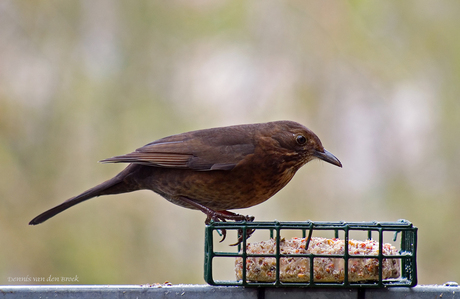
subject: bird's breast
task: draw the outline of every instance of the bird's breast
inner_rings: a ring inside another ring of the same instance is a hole
[[[199,171],[179,169],[173,169],[144,166],[145,172],[142,182],[138,182],[145,189],[150,189],[176,204],[184,206],[178,199],[181,197],[186,197],[213,210],[222,210],[246,208],[256,205],[265,201],[271,197],[286,185],[291,179],[295,172],[288,169],[283,169],[272,164],[263,164],[255,165],[243,164],[229,171],[224,170],[208,171]]]

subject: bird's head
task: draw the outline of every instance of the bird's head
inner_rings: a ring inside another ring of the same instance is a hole
[[[279,121],[279,130],[271,137],[276,140],[282,148],[286,149],[285,154],[286,162],[290,162],[294,164],[294,168],[299,168],[313,159],[319,159],[342,168],[341,162],[331,153],[324,148],[319,138],[310,130],[304,126],[298,123],[290,121]]]

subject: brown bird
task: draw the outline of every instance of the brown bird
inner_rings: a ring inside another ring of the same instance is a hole
[[[202,210],[207,216],[206,222],[231,220],[240,221],[253,221],[254,217],[235,214],[226,210],[246,208],[262,203],[271,197],[286,185],[300,167],[313,159],[317,158],[342,168],[341,162],[323,147],[320,140],[312,131],[300,124],[290,121],[277,121],[265,123],[230,126],[188,132],[163,138],[148,144],[131,153],[100,161],[106,163],[130,163],[127,167],[116,176],[86,191],[35,217],[29,224],[36,225],[81,202],[97,196],[130,192],[143,189],[152,190],[173,203],[186,208]]]

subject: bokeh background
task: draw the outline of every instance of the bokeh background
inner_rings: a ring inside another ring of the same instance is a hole
[[[149,142],[168,135],[208,127],[286,119],[301,122],[318,134],[326,147],[344,163],[342,169],[320,162],[312,162],[301,169],[288,186],[264,204],[237,212],[255,215],[257,220],[382,221],[410,220],[419,228],[418,275],[421,284],[439,284],[449,281],[460,281],[460,199],[460,35],[460,1],[214,1],[208,0],[140,1],[37,1],[5,0],[0,5],[0,284],[49,283],[10,281],[19,277],[78,277],[79,284],[203,283],[204,214],[177,207],[149,191],[100,198],[83,203],[36,227],[26,225],[34,216],[116,174],[124,165],[98,165],[97,160],[129,152]]]

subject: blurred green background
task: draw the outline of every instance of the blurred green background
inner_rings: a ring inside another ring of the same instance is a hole
[[[460,97],[460,1],[236,1],[186,0],[164,1],[7,1],[0,5],[0,284],[49,283],[53,282],[14,282],[17,277],[77,277],[80,284],[139,284],[169,281],[173,283],[203,283],[204,214],[176,207],[150,191],[103,197],[83,203],[36,227],[26,225],[37,214],[115,175],[124,165],[100,165],[97,160],[129,152],[149,142],[168,135],[208,127],[286,119],[300,122],[318,134],[326,148],[343,161],[343,170],[322,162],[311,162],[299,171],[290,184],[270,200],[258,206],[237,212],[254,215],[257,220],[380,221],[411,220],[419,229],[418,282],[426,284],[460,281],[460,199]]]

